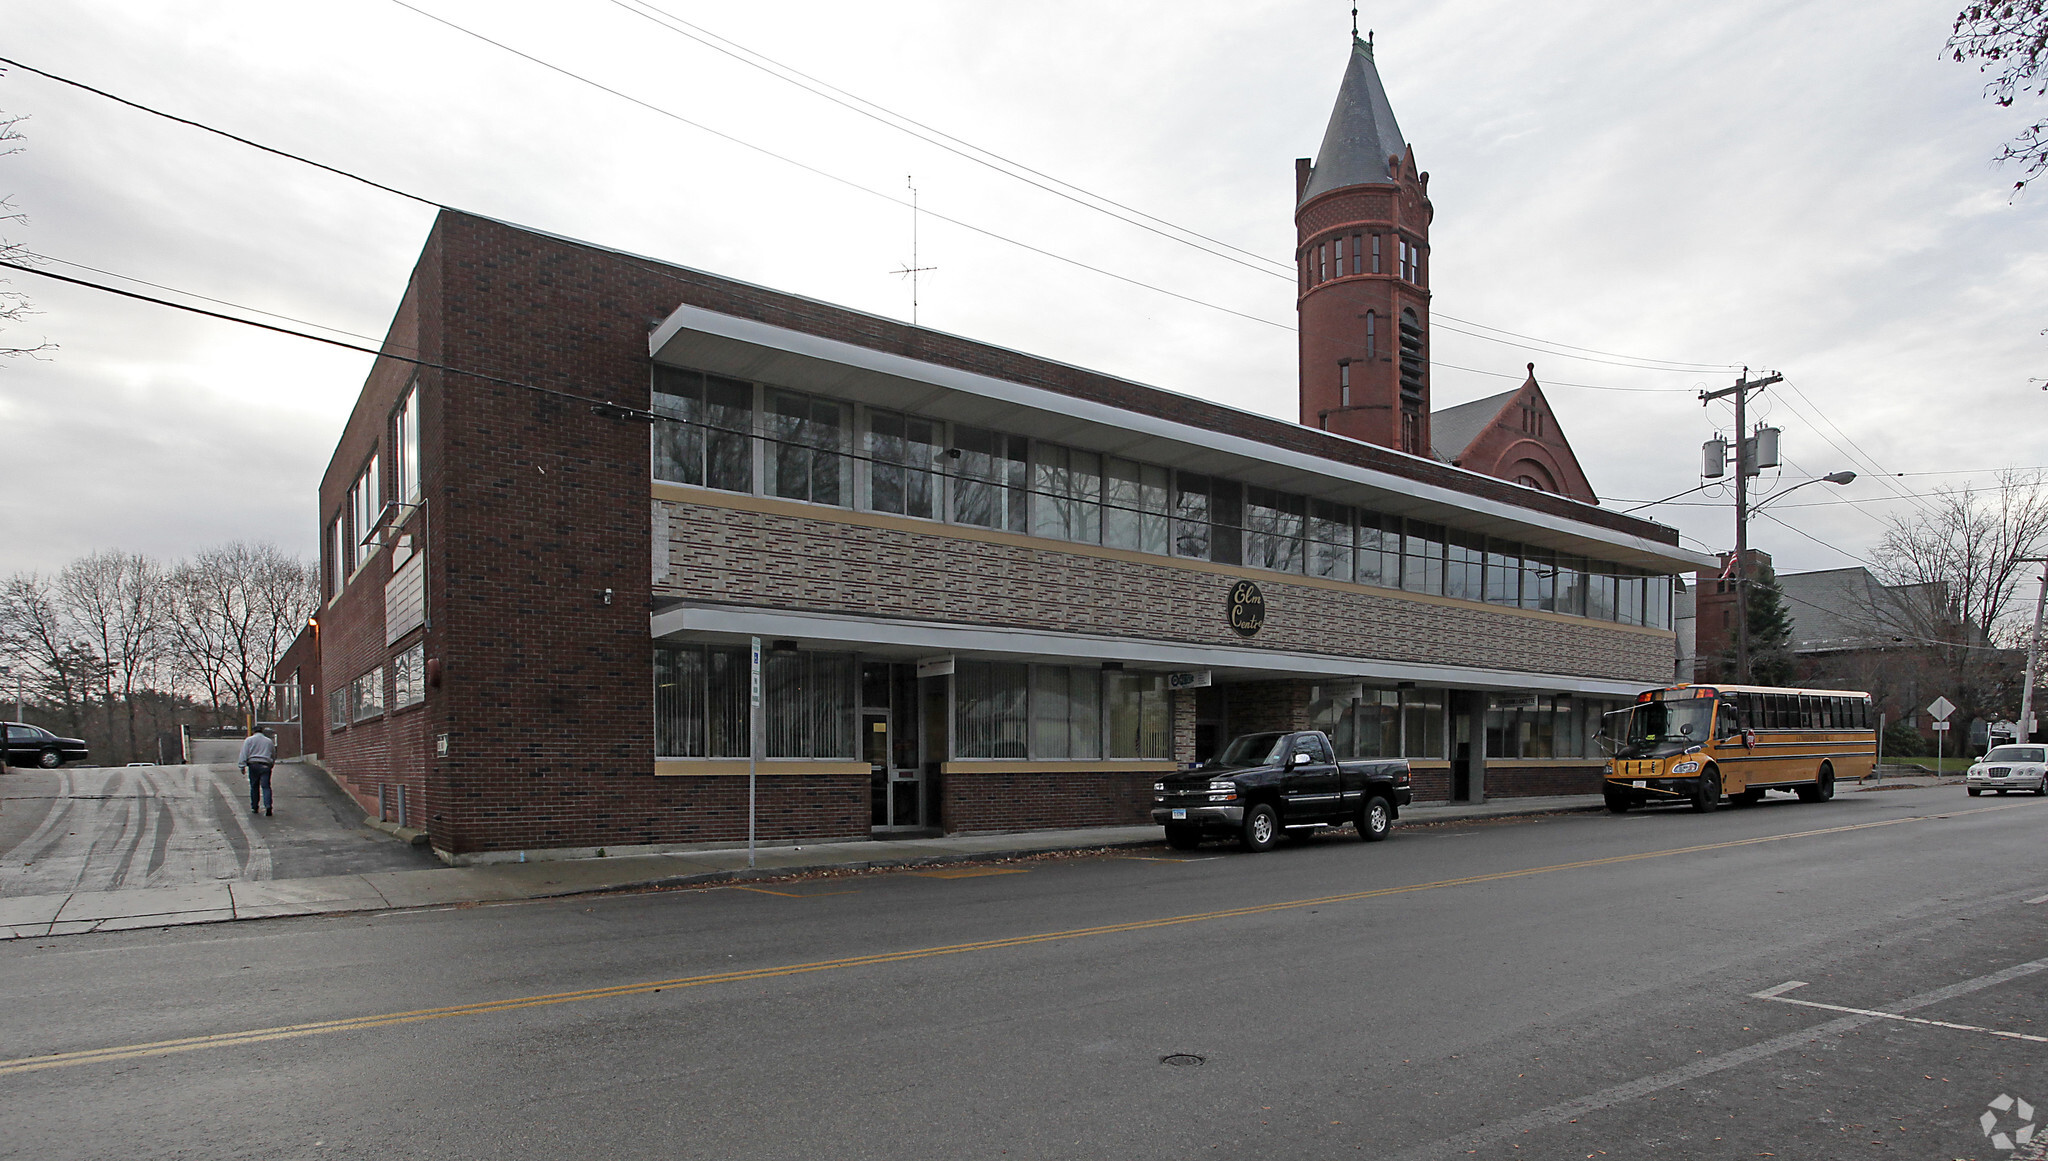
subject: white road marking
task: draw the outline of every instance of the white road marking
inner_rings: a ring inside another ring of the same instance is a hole
[[[1523,1133],[1563,1123],[1653,1093],[1837,1035],[1901,1012],[1922,1008],[2048,969],[2048,958],[2020,964],[1983,976],[1926,992],[1895,1003],[1893,1013],[1846,1014],[1826,1022],[1663,1072],[1628,1081],[1586,1096],[1499,1121],[1463,1134],[1420,1145],[1393,1156],[1392,1161],[1422,1161],[1447,1156],[1460,1156],[1506,1141]]]
[[[2048,895],[2041,896],[2024,901],[2028,904],[2039,904],[2048,903]]]
[[[1874,1017],[1956,1030],[1979,1032],[2011,1039],[2048,1044],[2048,1036],[2025,1034],[1956,1023],[1907,1016],[1895,1013],[1836,1005],[1791,998],[1776,993],[1791,987],[1805,985],[1792,984],[1753,994],[1755,998],[1856,1015]]]
[[[1797,988],[1808,986],[1807,982],[1794,980],[1786,982],[1764,991],[1752,994],[1752,998],[1767,999],[1772,999]]]

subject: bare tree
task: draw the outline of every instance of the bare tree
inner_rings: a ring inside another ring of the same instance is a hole
[[[27,294],[13,289],[0,289],[0,326],[16,323],[35,313]],[[25,140],[19,126],[27,119],[25,115],[0,112],[0,158],[22,153],[23,147],[15,143]],[[22,265],[40,260],[22,242],[0,236],[0,262]],[[54,344],[44,341],[34,346],[21,346],[10,343],[0,343],[0,358],[11,358],[25,355],[36,356],[55,349]],[[27,219],[10,198],[0,196],[0,221],[7,229],[24,225]],[[0,279],[0,287],[8,286],[7,280]]]
[[[142,756],[137,720],[138,694],[147,687],[165,651],[164,614],[167,610],[163,568],[148,557],[106,550],[74,560],[58,574],[55,590],[77,646],[94,658],[92,668],[109,741],[120,735],[114,723],[117,709],[125,710],[126,748],[129,761]]]
[[[170,584],[175,612],[171,625],[176,669],[185,681],[204,688],[217,711],[231,711],[238,717],[260,718],[272,708],[270,678],[278,661],[318,605],[311,567],[268,544],[235,543],[201,552],[175,570]]]
[[[85,701],[97,675],[91,671],[91,659],[81,654],[69,633],[61,605],[52,583],[35,572],[13,574],[0,588],[0,653],[30,678],[38,701],[56,702],[74,734],[82,731]]]
[[[2027,560],[2048,551],[2048,485],[2039,473],[2006,471],[1990,489],[1956,488],[1937,491],[1932,509],[1894,518],[1873,556],[1878,577],[1888,588],[1872,596],[1866,615],[1874,638],[1928,683],[1971,714],[1995,716],[2016,712],[2018,695],[2010,648],[2022,644],[2031,627],[2031,611],[2017,591],[2033,571]]]
[[[2048,545],[2048,484],[2039,472],[2002,471],[1993,489],[1945,488],[1936,492],[1931,509],[1889,519],[1887,532],[1874,553],[1877,575],[1888,585],[1920,588],[1914,604],[1927,605],[1929,595],[1938,592],[1946,602],[1945,621],[1957,634],[1972,626],[1996,644],[2012,644],[2025,631],[2013,606],[2016,589],[2029,571],[2025,558],[2041,556]],[[1927,627],[1920,621],[1937,610],[1902,607],[1891,612],[1918,633]]]
[[[2048,94],[2048,0],[1994,0],[1967,6],[1958,13],[1946,48],[1957,62],[1977,61],[1981,72],[1991,75],[1985,92],[2002,107],[2010,107],[2022,96]],[[2019,162],[2023,175],[2015,184],[2015,191],[2023,188],[2048,166],[2048,118],[2037,118],[2005,145],[1997,160]]]

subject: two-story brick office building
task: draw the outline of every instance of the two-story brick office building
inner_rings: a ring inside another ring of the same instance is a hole
[[[321,489],[326,601],[305,682],[324,691],[327,764],[368,805],[398,797],[445,857],[734,841],[746,835],[750,637],[764,642],[759,827],[768,842],[929,830],[992,830],[1142,821],[1154,777],[1245,729],[1321,726],[1351,755],[1409,755],[1422,799],[1549,793],[1598,785],[1589,734],[1604,707],[1672,676],[1671,576],[1700,564],[1668,528],[1329,430],[1283,421],[657,261],[449,211],[434,224],[386,344],[367,382]],[[1344,337],[1304,333],[1303,412],[1328,398],[1337,419],[1427,407],[1423,234],[1407,230],[1396,262],[1370,269],[1360,242],[1304,284],[1304,302],[1321,291],[1383,297],[1402,321],[1384,363],[1347,358],[1341,393],[1309,393],[1310,362]],[[1356,181],[1302,200],[1326,230],[1374,232]],[[1372,140],[1387,160],[1364,177],[1413,200],[1421,181]],[[1388,441],[1428,442],[1426,419],[1382,422]]]

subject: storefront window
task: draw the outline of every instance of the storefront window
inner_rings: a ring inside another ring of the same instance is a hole
[[[1368,688],[1358,693],[1348,693],[1311,704],[1310,724],[1328,734],[1339,757],[1361,759],[1401,757],[1432,759],[1445,757],[1444,691],[1438,690],[1393,690]]]
[[[748,740],[750,672],[747,651],[736,648],[689,646],[655,646],[654,653],[655,750],[659,757],[747,757],[750,749]]]
[[[954,676],[956,755],[965,758],[1023,758],[1027,756],[1028,666],[1023,664],[959,661]]]
[[[1084,760],[1101,758],[1101,681],[1099,669],[1058,666],[1033,666],[1030,711],[1030,757],[1053,760]]]
[[[1445,691],[1433,690],[1401,690],[1400,694],[1403,723],[1403,755],[1410,758],[1439,759],[1446,757]]]
[[[1170,698],[1163,675],[1112,670],[1104,672],[1108,756],[1117,759],[1164,759],[1172,757]]]
[[[763,654],[765,753],[768,758],[855,758],[856,669],[854,655],[777,650]]]

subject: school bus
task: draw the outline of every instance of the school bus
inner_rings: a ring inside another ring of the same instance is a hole
[[[1696,811],[1711,811],[1724,800],[1740,805],[1753,805],[1769,790],[1793,790],[1804,803],[1830,800],[1838,779],[1867,777],[1876,758],[1873,702],[1867,692],[1726,685],[1679,685],[1642,692],[1631,707],[1604,715],[1600,740],[1611,756],[1605,767],[1604,797],[1608,809],[1620,814],[1636,806],[1662,802],[1687,802]]]

